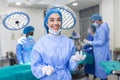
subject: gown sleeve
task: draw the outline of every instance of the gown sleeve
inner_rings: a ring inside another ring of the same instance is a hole
[[[16,54],[18,63],[23,63],[23,59],[22,50],[23,52],[22,44],[17,44],[16,49]]]
[[[36,50],[33,50],[31,56],[31,68],[32,72],[36,78],[41,78],[45,76],[45,74],[42,74],[42,67],[47,66],[43,64],[43,62],[42,58],[40,54],[41,53]]]
[[[69,67],[68,65],[70,71],[75,71],[77,69],[78,65],[78,61],[72,61],[70,57],[69,63]],[[72,48],[71,51],[71,58],[72,56],[73,55],[74,55],[76,51],[76,49],[73,43],[71,43]]]
[[[92,41],[92,44],[95,46],[99,46],[104,45],[105,41],[106,38],[104,37],[106,37],[105,34],[106,36],[105,31],[102,27],[101,30],[100,28],[98,32],[97,30],[96,36],[97,40]]]

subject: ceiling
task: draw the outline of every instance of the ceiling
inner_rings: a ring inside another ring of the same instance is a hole
[[[79,10],[93,6],[98,4],[102,1],[100,0],[6,0],[9,2],[8,6],[16,6],[14,2],[18,2],[18,1],[22,3],[22,6],[19,7],[26,7],[39,8],[47,8],[47,6],[53,4],[57,4],[66,5],[75,10]],[[78,6],[72,6],[72,2],[73,3],[76,2],[78,3]]]
[[[66,5],[75,10],[80,10],[93,6],[97,5],[102,1],[100,0],[77,0],[73,2],[72,2]],[[78,4],[78,6],[73,6],[71,5],[75,2],[79,3]]]

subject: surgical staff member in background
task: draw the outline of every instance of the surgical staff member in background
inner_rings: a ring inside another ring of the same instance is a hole
[[[94,36],[94,40],[92,41],[85,40],[83,41],[87,44],[89,44],[93,45],[95,60],[95,76],[101,79],[102,80],[107,80],[107,76],[105,72],[101,66],[100,67],[100,62],[104,61],[108,61],[111,60],[111,57],[109,45],[109,27],[107,23],[103,23],[102,21],[102,17],[98,14],[93,14],[91,17],[91,19],[94,25],[98,27],[97,28],[96,32]]]
[[[85,70],[85,75],[86,77],[83,79],[82,80],[89,80],[89,74],[92,74],[94,77],[93,77],[93,80],[95,80],[96,77],[95,77],[95,62],[94,62],[94,52],[93,52],[93,46],[89,44],[87,44],[83,47],[83,51],[87,52],[88,55],[90,55],[88,56],[91,61],[90,61],[91,63],[90,64],[85,64],[84,69]],[[92,25],[88,29],[87,33],[88,33],[88,35],[86,39],[90,41],[93,41],[93,36],[94,36],[96,30],[96,26]],[[90,59],[91,57],[92,59]],[[89,56],[90,56],[90,57]]]
[[[18,64],[29,63],[31,62],[30,55],[31,57],[31,53],[34,43],[35,45],[35,40],[33,38],[34,30],[33,26],[28,26],[24,28],[23,32],[25,35],[25,37],[20,38],[19,40],[18,38],[18,42],[16,48],[16,53]]]
[[[75,55],[75,47],[73,41],[67,37],[66,37],[63,35],[61,35],[62,18],[62,14],[61,13],[58,9],[54,8],[52,8],[47,11],[44,21],[44,26],[48,28],[48,34],[47,34],[38,40],[35,45],[32,51],[31,60],[31,66],[32,72],[35,76],[41,80],[72,80],[70,70],[72,71],[76,70],[79,61],[84,59],[86,56],[81,54],[80,55],[78,51]]]

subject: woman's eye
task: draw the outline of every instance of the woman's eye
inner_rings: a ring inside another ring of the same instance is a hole
[[[61,21],[61,19],[58,19],[58,21]]]
[[[52,22],[55,20],[50,20]]]

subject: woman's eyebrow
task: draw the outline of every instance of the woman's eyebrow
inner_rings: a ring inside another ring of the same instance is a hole
[[[49,19],[55,19],[51,17],[50,17]]]
[[[50,17],[49,19],[55,19],[55,18]],[[56,19],[60,19],[62,19],[60,17]]]

